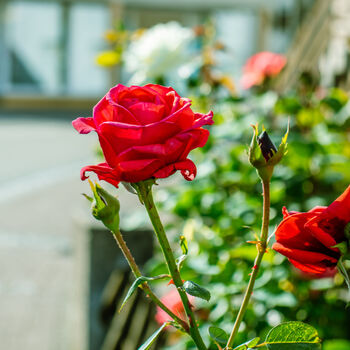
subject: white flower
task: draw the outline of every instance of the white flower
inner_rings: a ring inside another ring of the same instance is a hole
[[[173,83],[179,79],[186,79],[199,67],[200,61],[199,57],[196,57],[194,47],[191,47],[194,37],[193,31],[189,28],[182,27],[178,22],[170,22],[165,24],[158,24],[148,30],[138,39],[131,43],[124,55],[124,61],[126,70],[133,74],[129,83],[138,84],[149,82],[158,78],[163,78],[167,81],[169,80]]]

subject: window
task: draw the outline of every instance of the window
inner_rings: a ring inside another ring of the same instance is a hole
[[[104,92],[109,82],[108,72],[95,64],[95,57],[98,52],[103,49],[103,32],[110,27],[109,10],[106,4],[89,2],[89,3],[71,1],[67,2],[19,1],[8,1],[0,5],[0,59],[1,63],[0,72],[0,91],[6,94],[20,94],[59,95],[66,94],[84,96],[97,96]]]
[[[11,2],[7,4],[5,27],[5,40],[8,62],[8,71],[7,75],[9,90],[22,92],[24,91],[37,92],[48,94],[58,93],[59,88],[59,69],[60,9],[58,5],[54,3]]]

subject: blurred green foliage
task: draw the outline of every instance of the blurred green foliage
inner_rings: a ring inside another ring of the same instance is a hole
[[[329,205],[350,184],[350,104],[347,93],[337,88],[327,90],[318,88],[304,75],[294,92],[282,95],[269,91],[242,98],[211,98],[210,94],[193,98],[194,109],[206,111],[214,109],[215,123],[210,129],[211,135],[206,146],[192,154],[199,171],[197,177],[191,184],[182,182],[169,188],[157,188],[156,193],[161,200],[163,210],[171,210],[176,216],[168,225],[168,232],[172,233],[174,244],[179,242],[180,235],[184,235],[188,242],[189,255],[182,268],[182,277],[206,287],[212,296],[209,302],[197,299],[196,306],[202,332],[208,344],[208,326],[217,326],[230,333],[246,286],[256,253],[256,246],[245,242],[255,239],[260,230],[262,207],[261,185],[255,170],[248,162],[247,150],[253,131],[250,125],[258,122],[264,125],[272,139],[278,144],[286,129],[289,120],[291,129],[288,140],[288,153],[275,169],[271,186],[271,212],[270,235],[282,218],[281,210],[284,205],[290,210],[306,211],[315,206]],[[251,302],[236,340],[237,345],[257,336],[264,339],[269,329],[281,322],[299,320],[310,324],[317,329],[322,339],[349,339],[350,313],[346,306],[349,296],[341,276],[315,279],[298,271],[282,256],[269,250],[264,259]],[[149,272],[155,275],[167,272],[159,255],[149,265]],[[190,350],[193,346],[186,336],[173,344],[172,349],[184,349],[184,342]],[[329,341],[325,349],[336,349]],[[178,256],[182,255],[179,243]],[[218,349],[212,343],[210,349]]]

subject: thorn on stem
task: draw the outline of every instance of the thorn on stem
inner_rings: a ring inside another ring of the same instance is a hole
[[[260,243],[260,241],[254,241],[256,240],[252,241],[245,241],[249,244],[254,244],[255,245]]]

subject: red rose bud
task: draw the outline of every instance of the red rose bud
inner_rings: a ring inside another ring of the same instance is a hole
[[[278,252],[286,256],[293,265],[304,272],[322,275],[325,272],[335,268],[344,253],[340,248],[345,245],[341,242],[347,241],[346,232],[350,218],[350,185],[342,195],[335,200],[329,207],[316,207],[307,212],[288,212],[284,207],[283,214],[284,218],[277,228],[275,233],[276,241],[272,248]]]
[[[266,131],[263,131],[260,136],[257,137],[257,140],[261,150],[262,154],[266,161],[268,161],[277,151],[277,150]]]
[[[260,177],[265,181],[269,181],[272,175],[273,171],[275,165],[279,163],[287,151],[287,139],[289,131],[289,124],[287,131],[282,139],[281,143],[277,150],[265,130],[258,137],[258,124],[253,126],[254,132],[248,154],[250,163],[256,168]]]
[[[94,184],[89,180],[93,194],[94,198],[84,195],[92,204],[91,211],[92,209],[92,214],[96,219],[101,221],[110,231],[115,232],[119,232],[119,213],[120,205],[118,199],[114,196],[110,194],[98,184]]]
[[[105,159],[104,163],[84,167],[81,171],[81,180],[87,179],[86,172],[95,172],[100,180],[106,181],[117,187],[120,181],[131,183],[138,182],[152,178],[167,178],[179,169],[186,180],[193,180],[196,175],[196,165],[187,157],[190,151],[206,144],[210,132],[202,127],[213,123],[213,113],[204,114],[192,112],[191,101],[186,98],[180,97],[173,88],[153,84],[149,84],[142,87],[138,86],[127,87],[120,84],[111,89],[94,108],[92,118],[79,118],[73,121],[73,126],[79,133],[84,134],[94,131],[98,134],[99,140]]]

